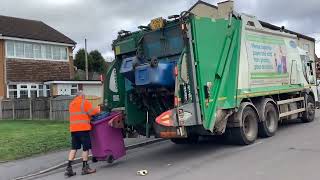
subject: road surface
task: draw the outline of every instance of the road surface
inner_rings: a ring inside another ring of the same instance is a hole
[[[150,145],[141,148],[130,150],[125,158],[110,165],[104,162],[99,162],[91,166],[97,169],[97,173],[92,175],[81,176],[81,166],[76,166],[75,169],[78,175],[69,179],[76,180],[88,179],[97,180],[123,180],[127,179],[134,180],[166,180],[170,179],[183,180],[191,179],[202,180],[206,179],[245,180],[313,180],[320,179],[320,127],[319,112],[317,112],[316,120],[311,123],[304,124],[298,121],[281,125],[278,132],[274,137],[266,139],[258,139],[255,144],[248,146],[235,146],[223,144],[212,141],[205,141],[197,145],[176,145],[168,141]],[[65,179],[62,169],[37,178],[45,180]],[[136,175],[136,170],[147,169],[149,174],[143,177]]]

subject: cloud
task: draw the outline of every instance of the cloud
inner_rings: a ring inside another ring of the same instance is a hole
[[[12,16],[30,19],[40,20],[44,22],[70,37],[78,43],[76,48],[82,48],[84,43],[84,38],[88,38],[88,49],[97,49],[102,52],[104,56],[112,56],[111,47],[112,40],[116,38],[118,31],[122,29],[131,30],[136,30],[139,25],[145,25],[153,18],[162,16],[163,17],[174,14],[179,14],[181,11],[189,9],[197,0],[163,0],[159,1],[153,0],[80,0],[30,0],[26,1],[12,0],[1,0],[0,11],[2,15]],[[320,33],[320,21],[316,18],[320,17],[320,1],[316,0],[307,0],[308,3],[303,3],[299,0],[279,0],[276,2],[268,0],[236,0],[235,3],[237,12],[244,12],[255,15],[260,19],[279,25],[284,25],[289,29],[309,35]],[[216,4],[218,0],[207,0],[208,3]],[[320,56],[320,51],[318,47],[319,53]]]

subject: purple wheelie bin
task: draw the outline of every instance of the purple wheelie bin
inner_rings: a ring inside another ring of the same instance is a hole
[[[114,162],[112,161],[122,157],[126,154],[124,142],[122,133],[122,129],[118,128],[111,127],[108,122],[118,118],[122,118],[122,113],[120,112],[111,112],[109,115],[102,119],[97,121],[91,122],[92,126],[91,134],[92,150],[93,162],[100,161],[107,161],[110,163]]]

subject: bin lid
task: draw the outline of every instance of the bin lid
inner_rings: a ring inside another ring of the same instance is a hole
[[[91,122],[92,125],[97,125],[104,122],[111,120],[113,118],[122,114],[121,112],[118,112],[114,111],[116,112],[111,112],[107,115],[109,116],[107,116],[102,119],[95,121]]]
[[[96,121],[106,118],[108,116],[109,116],[110,113],[108,112],[102,111],[102,112],[96,115],[92,116],[91,121]]]

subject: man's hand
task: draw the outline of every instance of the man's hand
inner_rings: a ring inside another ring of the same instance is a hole
[[[122,113],[118,115],[117,115],[111,119],[108,123],[109,126],[115,128],[124,128],[123,116]]]

